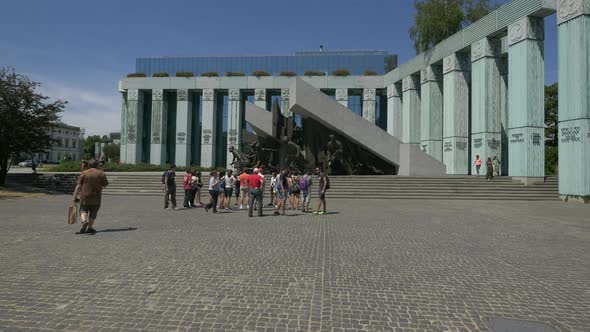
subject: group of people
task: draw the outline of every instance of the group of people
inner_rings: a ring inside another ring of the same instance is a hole
[[[231,169],[226,172],[211,171],[208,183],[209,203],[204,205],[201,201],[201,192],[204,185],[200,171],[187,170],[183,178],[183,186],[185,191],[183,208],[199,207],[203,206],[207,212],[211,211],[215,213],[219,210],[233,211],[235,209],[243,210],[245,205],[249,216],[253,217],[253,211],[257,211],[261,217],[264,205],[263,200],[267,185],[269,190],[270,203],[266,206],[274,209],[274,215],[285,215],[285,211],[289,209],[305,212],[313,212],[310,208],[312,188],[314,176],[308,170],[302,175],[284,169],[279,173],[273,172],[269,180],[264,176],[262,168],[243,169],[238,176]],[[177,209],[176,202],[175,165],[171,165],[169,170],[162,175],[162,183],[165,194],[164,203],[164,209]],[[329,179],[318,167],[314,173],[317,178],[319,199],[316,211],[312,213],[321,214],[326,214],[326,204],[325,195],[329,187]],[[232,198],[234,202],[232,209]]]
[[[489,157],[487,158],[486,165],[486,178],[488,181],[493,179],[494,176],[499,176],[500,174],[500,169],[501,167],[500,162],[497,157],[498,156],[494,156],[493,159]],[[476,155],[476,158],[474,163],[476,170],[477,176],[481,175],[480,174],[480,170],[482,165],[482,160],[481,160],[479,155]]]

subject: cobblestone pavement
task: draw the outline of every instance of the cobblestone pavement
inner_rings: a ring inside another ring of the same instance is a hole
[[[40,198],[0,200],[0,331],[31,330],[107,331],[112,330],[263,330],[472,331],[491,331],[486,321],[499,317],[544,322],[561,331],[590,331],[590,206],[552,202],[378,201],[329,201],[332,214],[321,216],[297,214],[285,217],[247,218],[247,211],[208,214],[202,209],[163,211],[161,198],[105,196],[95,235],[74,235],[80,225],[67,225],[65,216],[70,197],[58,195]]]

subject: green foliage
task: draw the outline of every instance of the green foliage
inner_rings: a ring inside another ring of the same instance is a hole
[[[94,136],[89,136],[83,140],[82,147],[83,151],[83,155],[87,157],[87,158],[91,158],[95,156],[95,143],[98,142],[102,143],[105,142],[101,136],[97,135],[92,135]]]
[[[558,164],[558,148],[549,146],[545,148],[545,173],[547,176],[552,175],[556,175],[557,168]]]
[[[169,77],[169,74],[166,72],[158,72],[160,73],[155,73],[151,76],[154,77]]]
[[[365,70],[363,74],[363,75],[368,76],[374,76],[378,75],[377,72],[370,70]]]
[[[271,76],[271,74],[265,71],[259,70],[252,72],[252,76],[260,77],[263,76]]]
[[[102,169],[107,172],[136,172],[165,171],[169,169],[169,165],[134,164],[106,163]],[[81,161],[67,161],[59,165],[49,165],[46,169],[51,172],[77,172],[81,171]],[[188,168],[200,171],[210,171],[214,169],[221,171],[226,169],[218,168],[207,168],[196,166],[191,166]],[[187,167],[177,167],[176,171],[185,171]]]
[[[131,73],[126,76],[129,78],[146,77],[148,76],[144,73]]]
[[[498,5],[490,5],[490,0],[415,0],[414,3],[416,10],[414,25],[409,29],[410,37],[414,42],[414,47],[417,54],[426,51],[459,31],[463,28],[475,22],[489,13],[498,7]]]
[[[193,72],[185,71],[178,71],[180,72],[176,72],[175,75],[177,77],[194,77],[194,73]]]
[[[545,141],[547,146],[551,146],[556,147],[558,146],[558,84],[554,83],[553,85],[545,87]]]
[[[206,72],[201,74],[202,77],[217,77],[220,75],[216,72]]]
[[[40,83],[32,81],[27,77],[16,73],[13,68],[0,68],[0,185],[4,185],[9,165],[9,161],[20,153],[30,153],[43,152],[49,148],[54,141],[51,137],[52,125],[59,121],[59,115],[63,110],[67,102],[59,100],[48,102],[49,97],[42,95],[36,91]]]
[[[228,71],[227,73],[226,71],[226,76],[229,77],[241,77],[245,76],[245,73],[241,72],[234,72]]]
[[[350,75],[350,71],[347,69],[337,69],[332,72],[333,77],[334,76],[348,76]]]
[[[103,151],[108,161],[119,161],[120,159],[120,145],[118,144],[109,144],[104,147]]]
[[[282,71],[284,72],[280,72],[279,76],[289,77],[293,77],[298,75],[294,72],[290,71]]]
[[[325,72],[317,71],[313,71],[309,70],[311,71],[306,71],[304,72],[304,76],[326,76],[326,74]]]

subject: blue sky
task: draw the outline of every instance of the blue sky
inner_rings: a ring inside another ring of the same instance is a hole
[[[70,101],[63,115],[64,122],[85,128],[87,134],[103,134],[120,129],[120,98],[117,88],[117,81],[135,69],[135,57],[173,55],[281,55],[303,50],[316,50],[321,43],[328,49],[381,49],[399,54],[400,64],[415,56],[407,31],[413,23],[413,0],[320,0],[303,0],[293,1],[273,0],[245,1],[241,0],[205,1],[172,0],[168,1],[138,0],[125,1],[21,0],[4,0],[0,23],[0,66],[11,66],[43,84],[42,91],[52,97]],[[546,83],[557,81],[557,48],[555,15],[546,19]]]

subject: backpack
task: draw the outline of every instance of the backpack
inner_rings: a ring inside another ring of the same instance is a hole
[[[325,176],[326,186],[326,190],[329,190],[331,188],[330,183],[329,177],[327,176]]]
[[[295,193],[299,193],[300,191],[300,187],[298,183],[296,182],[292,184],[291,191]]]
[[[299,185],[302,191],[304,191],[308,190],[308,178],[305,176],[301,178]]]

